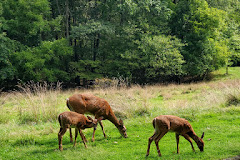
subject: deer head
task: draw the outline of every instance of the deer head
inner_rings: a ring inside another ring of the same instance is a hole
[[[96,127],[97,125],[98,119],[93,119],[89,116],[87,116],[87,117],[89,121],[88,120],[86,125]]]
[[[204,150],[204,141],[203,143],[204,131],[200,139],[199,140],[198,144],[197,142],[198,147],[202,153]]]
[[[122,120],[120,118],[119,122],[119,126],[117,127],[121,135],[125,138],[127,138],[128,137],[126,131],[126,127],[124,125]]]

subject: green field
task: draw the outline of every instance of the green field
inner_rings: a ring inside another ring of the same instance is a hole
[[[119,89],[114,88],[91,90],[70,90],[64,91],[59,88],[47,90],[48,85],[35,85],[23,86],[23,92],[1,93],[0,98],[0,159],[60,159],[97,159],[101,160],[112,159],[199,159],[222,159],[234,157],[240,154],[240,68],[229,68],[229,75],[224,75],[224,69],[213,73],[214,79],[208,82],[176,85],[177,84],[147,86],[143,87],[137,86]],[[106,133],[108,137],[104,138],[100,127],[98,126],[95,136],[95,142],[91,142],[91,137],[93,129],[85,129],[84,133],[88,141],[86,150],[79,136],[76,148],[70,143],[68,131],[63,138],[63,151],[58,151],[58,137],[59,125],[57,121],[57,115],[62,112],[68,110],[65,104],[65,99],[75,93],[84,93],[88,92],[103,98],[109,102],[117,117],[123,119],[126,127],[129,138],[122,138],[114,125],[107,120],[103,121]],[[193,152],[189,143],[182,137],[180,137],[180,154],[176,154],[176,142],[174,133],[168,133],[159,142],[162,157],[158,157],[154,141],[152,144],[149,157],[145,158],[147,147],[148,139],[154,132],[152,124],[152,118],[162,114],[167,114],[176,115],[187,119],[192,125],[197,135],[201,136],[202,132],[205,132],[204,140],[205,144],[204,152],[200,152],[195,142],[193,142],[196,152]]]

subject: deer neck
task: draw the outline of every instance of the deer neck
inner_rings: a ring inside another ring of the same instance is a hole
[[[118,128],[119,124],[120,125],[118,120],[114,113],[111,114],[110,113],[107,119],[110,121]]]
[[[198,137],[195,133],[191,135],[191,137],[197,144],[201,143],[201,141],[199,137]]]

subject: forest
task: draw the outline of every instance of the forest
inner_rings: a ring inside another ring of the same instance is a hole
[[[61,81],[65,84],[84,85],[87,81],[104,78],[121,78],[133,84],[150,84],[162,82],[183,82],[187,80],[204,79],[209,73],[222,67],[226,67],[226,73],[228,66],[240,66],[240,0],[234,0],[77,0],[1,0],[0,5],[0,90],[10,88],[19,83],[25,83],[30,81],[56,83]]]

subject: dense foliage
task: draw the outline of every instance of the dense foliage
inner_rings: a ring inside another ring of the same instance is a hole
[[[193,0],[103,0],[90,0],[86,1],[66,0],[1,0],[0,6],[0,89],[16,82],[38,81],[75,83],[79,84],[83,80],[91,80],[104,77],[122,77],[127,78],[133,83],[152,83],[166,81],[180,81],[186,78],[203,78],[210,72],[224,66],[239,65],[240,61],[240,21],[239,0]]]

